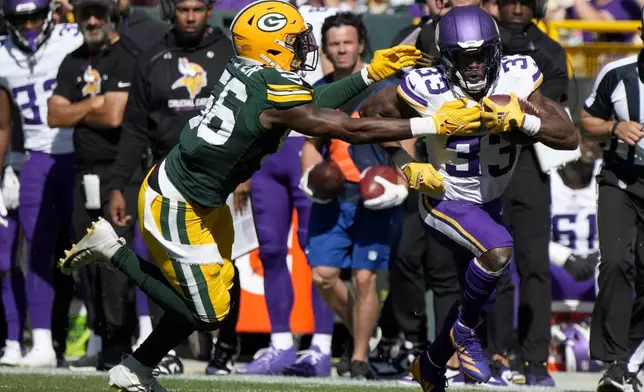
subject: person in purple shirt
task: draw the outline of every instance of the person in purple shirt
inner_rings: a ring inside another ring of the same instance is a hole
[[[640,8],[635,0],[575,0],[574,6],[568,9],[567,14],[567,19],[577,19],[589,21],[619,21],[638,20],[640,17]],[[584,32],[584,42],[602,41],[609,42],[629,42],[634,38],[634,34],[627,34],[619,33],[602,35],[596,38],[592,33]]]

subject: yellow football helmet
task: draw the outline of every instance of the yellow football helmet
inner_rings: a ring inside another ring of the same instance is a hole
[[[278,0],[261,0],[250,4],[239,12],[233,21],[231,27],[234,49],[238,56],[255,61],[268,66],[289,71],[311,71],[316,68],[318,60],[318,48],[310,25],[306,23],[297,8],[286,2]],[[306,60],[309,53],[313,54],[310,59]]]

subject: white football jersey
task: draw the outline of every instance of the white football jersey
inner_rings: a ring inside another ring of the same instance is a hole
[[[21,111],[22,125],[24,136],[24,149],[55,154],[73,153],[73,129],[49,128],[47,124],[47,105],[56,85],[56,79],[59,67],[66,55],[78,48],[83,42],[83,36],[76,24],[60,24],[55,26],[48,40],[34,54],[28,55],[14,45],[10,38],[4,41],[4,45],[0,46],[0,85],[7,89]]]
[[[310,24],[312,26],[312,30],[321,55],[321,41],[322,37],[321,32],[322,27],[327,17],[334,15],[341,11],[339,8],[323,7],[315,7],[308,5],[304,5],[299,8],[299,11],[306,23]],[[323,77],[324,75],[322,71],[321,61],[319,61],[315,70],[313,71],[307,71],[304,78],[308,83],[312,85]],[[313,56],[311,53],[309,56]]]
[[[595,176],[601,167],[601,161],[597,160],[591,182],[587,187],[580,189],[572,189],[565,184],[558,171],[553,170],[550,175],[551,195],[552,235],[551,240],[571,249],[574,255],[583,257],[598,250],[598,241],[596,217],[597,213],[597,188]]]
[[[428,194],[433,198],[439,200],[462,200],[482,204],[496,199],[502,195],[510,179],[518,157],[520,146],[511,144],[497,135],[482,131],[480,134],[460,136],[430,135],[426,137],[429,161],[444,177],[445,191]],[[477,103],[459,86],[452,84],[445,75],[442,66],[420,69],[408,72],[398,86],[398,95],[421,115],[428,116],[435,114],[442,104],[464,98],[470,99],[468,106],[473,106]],[[487,92],[487,96],[514,93],[520,98],[526,98],[541,85],[543,77],[533,59],[527,55],[502,56],[499,75]]]

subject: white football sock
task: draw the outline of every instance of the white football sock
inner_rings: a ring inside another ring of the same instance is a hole
[[[644,340],[638,346],[634,353],[630,357],[627,367],[629,372],[634,373],[638,373],[642,366],[644,362]]]
[[[51,330],[38,328],[32,330],[33,348],[44,349],[48,349],[53,350],[52,338],[51,334]]]
[[[282,350],[286,350],[291,348],[294,344],[292,333],[288,332],[282,333],[275,333],[271,334],[271,345],[277,349]]]
[[[139,333],[138,342],[142,342],[151,334],[152,330],[151,319],[149,315],[143,315],[145,316],[140,316],[138,317],[139,327]]]
[[[315,346],[319,348],[322,354],[327,355],[331,354],[332,335],[328,334],[314,334],[311,342],[311,346]]]

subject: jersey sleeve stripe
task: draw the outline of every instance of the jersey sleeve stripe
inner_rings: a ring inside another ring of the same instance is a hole
[[[421,106],[426,107],[428,106],[428,101],[417,94],[412,90],[414,89],[409,87],[409,81],[406,77],[399,85],[399,91],[402,90],[406,96]]]
[[[543,74],[540,73],[542,72],[538,72],[538,76],[536,80],[534,78],[534,74],[533,77],[534,84],[533,87],[533,91],[537,90],[542,83],[543,81]]]
[[[294,90],[290,91],[278,91],[270,89],[267,89],[268,94],[278,96],[302,95],[310,95],[313,93],[309,90],[305,89]]]
[[[289,103],[293,102],[304,101],[309,102],[313,100],[313,98],[311,94],[288,95],[287,96],[275,95],[269,93],[267,96],[267,100],[276,103]]]
[[[414,109],[420,113],[425,113],[426,111],[426,106],[421,105],[405,94],[405,93],[402,89],[400,84],[397,89],[398,95],[409,105]]]
[[[305,90],[311,92],[312,92],[312,89],[309,89],[301,85],[287,85],[271,84],[267,84],[267,88],[270,90],[275,91],[284,91],[282,92],[290,91],[294,91]]]

